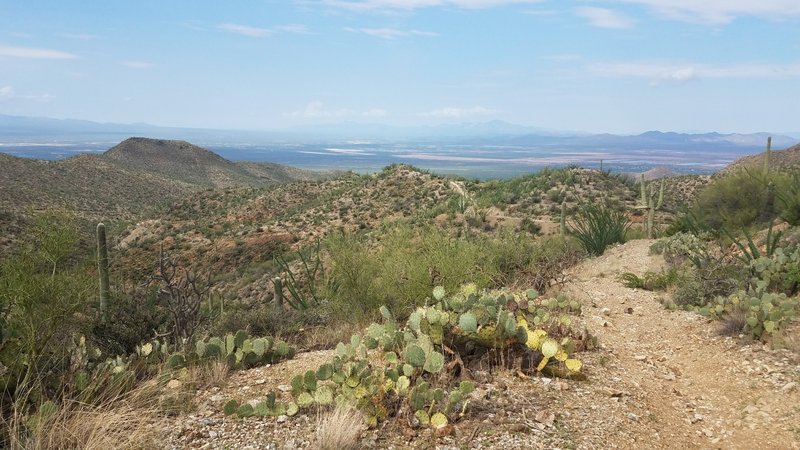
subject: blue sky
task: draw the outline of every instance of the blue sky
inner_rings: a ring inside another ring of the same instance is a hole
[[[800,0],[639,0],[579,1],[471,0],[123,1],[0,1],[0,114],[72,118],[106,122],[144,122],[158,125],[247,129],[269,129],[322,123],[355,122],[407,125],[498,120],[553,129],[636,134],[653,128],[666,131],[800,132]]]

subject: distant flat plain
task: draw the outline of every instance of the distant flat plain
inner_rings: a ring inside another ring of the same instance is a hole
[[[742,156],[754,153],[752,148],[739,147],[704,149],[700,147],[683,149],[633,148],[575,148],[496,145],[405,143],[349,141],[345,142],[315,143],[234,144],[215,142],[191,142],[209,149],[232,161],[270,162],[317,170],[349,170],[360,173],[371,173],[393,163],[406,163],[440,174],[448,174],[480,179],[507,178],[534,172],[546,167],[558,167],[568,165],[598,168],[602,159],[604,169],[616,172],[641,172],[657,167],[667,167],[680,174],[708,174],[716,171]],[[65,158],[80,153],[102,153],[119,142],[8,142],[0,144],[0,152],[22,157],[52,160]]]

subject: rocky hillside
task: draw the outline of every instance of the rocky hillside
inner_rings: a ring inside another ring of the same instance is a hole
[[[800,169],[800,143],[784,150],[772,151],[770,157],[770,168],[780,170],[796,170]],[[762,168],[764,163],[764,152],[747,156],[737,160],[718,173],[718,175],[722,175],[746,168]]]

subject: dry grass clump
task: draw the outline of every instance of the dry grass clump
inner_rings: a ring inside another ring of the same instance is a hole
[[[338,406],[337,408],[329,412],[319,419],[315,436],[315,447],[322,450],[354,450],[360,447],[359,442],[360,434],[363,428],[363,418],[359,411],[350,406]]]
[[[230,367],[227,361],[223,359],[215,359],[207,363],[189,367],[189,379],[199,388],[207,388],[217,386],[222,386],[226,381],[230,371]]]
[[[158,422],[163,415],[158,406],[152,387],[145,387],[95,405],[88,404],[73,400],[67,400],[62,404],[55,406],[46,414],[26,415],[17,409],[3,424],[8,434],[5,445],[12,450],[60,450],[153,449],[160,448],[160,432]]]

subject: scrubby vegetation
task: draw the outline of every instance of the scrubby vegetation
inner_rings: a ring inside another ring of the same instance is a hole
[[[511,180],[482,182],[442,177],[397,164],[373,175],[344,174],[331,180],[312,180],[268,187],[238,186],[194,191],[133,226],[111,221],[106,229],[70,213],[32,214],[0,266],[0,377],[4,431],[1,445],[17,448],[73,448],[76,437],[108,447],[148,447],[154,436],[138,429],[151,427],[157,417],[191,410],[195,390],[224,383],[229,372],[278,363],[306,349],[336,349],[327,362],[293,377],[288,392],[274,391],[255,403],[234,397],[223,406],[226,416],[290,416],[335,405],[341,414],[324,422],[351,420],[357,409],[369,427],[397,417],[416,427],[441,429],[470,415],[470,398],[480,370],[515,370],[523,374],[583,379],[581,353],[598,345],[588,330],[573,326],[582,311],[581,304],[558,292],[571,267],[587,256],[601,256],[609,246],[636,237],[668,234],[650,248],[668,262],[663,272],[621,276],[630,288],[666,291],[664,304],[722,320],[725,332],[780,344],[800,310],[800,233],[795,229],[800,213],[800,176],[775,170],[736,172],[710,181],[689,210],[676,215],[678,194],[701,188],[705,180],[683,190],[679,181],[637,182],[620,175],[572,167],[554,169]],[[136,433],[114,433],[81,417],[106,417],[109,424],[133,419]],[[139,407],[143,412],[137,420],[127,417]]]

